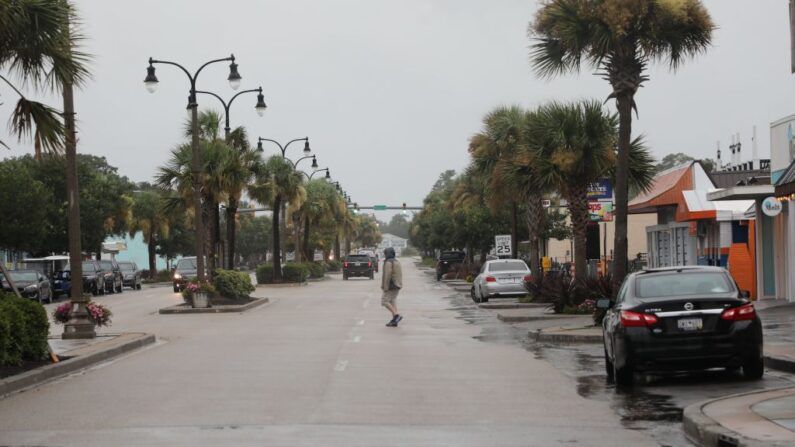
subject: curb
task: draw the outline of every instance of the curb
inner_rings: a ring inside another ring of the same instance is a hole
[[[269,298],[255,298],[255,300],[247,304],[239,306],[212,307],[208,308],[199,308],[185,307],[188,305],[182,304],[159,309],[159,314],[165,315],[172,314],[203,314],[226,313],[242,313],[254,308],[265,304],[269,302]]]
[[[555,328],[555,331],[547,331],[543,329],[528,332],[528,336],[532,339],[538,342],[574,343],[601,343],[603,340],[602,335],[594,334],[573,334],[561,333],[567,329]]]
[[[703,412],[703,407],[718,401],[756,394],[767,393],[774,390],[764,389],[752,392],[735,394],[715,399],[699,402],[686,407],[683,412],[683,426],[686,437],[695,444],[701,446],[732,446],[755,447],[784,447],[792,444],[773,441],[761,441],[748,438],[723,426]]]
[[[549,306],[549,304],[543,303],[492,303],[484,303],[478,304],[478,307],[484,309],[514,309],[537,308],[544,308]]]
[[[308,282],[305,282],[301,283],[278,283],[262,284],[258,284],[254,287],[260,287],[260,286],[264,287],[281,288],[298,287],[309,286]]]
[[[33,370],[4,379],[0,380],[0,399],[17,392],[46,383],[51,380],[62,377],[145,346],[155,344],[156,338],[154,334],[136,333],[126,333],[119,336],[137,336],[133,339],[104,350],[77,356]]]
[[[763,358],[765,367],[766,367],[790,373],[795,373],[795,360],[790,358],[786,358],[773,356],[769,356],[765,355]]]
[[[515,323],[530,322],[535,321],[546,320],[567,319],[571,317],[570,315],[544,315],[522,316],[507,316],[497,313],[497,319],[504,322],[509,323]]]

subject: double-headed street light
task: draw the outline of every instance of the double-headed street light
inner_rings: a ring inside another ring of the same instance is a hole
[[[313,171],[311,175],[309,175],[309,179],[311,182],[311,180],[314,176],[316,174],[319,172],[326,172],[325,178],[327,181],[331,179],[330,175],[330,171],[329,168],[324,168],[322,169],[315,169],[317,170]]]
[[[224,108],[225,118],[225,137],[228,141],[231,131],[229,115],[230,115],[230,108],[234,100],[239,96],[246,93],[252,93],[257,92],[258,94],[255,109],[259,116],[263,116],[266,110],[267,106],[264,100],[264,96],[262,93],[262,86],[256,89],[244,90],[236,94],[227,102],[218,95],[212,92],[196,90],[196,93],[205,94],[213,96],[219,100]]]
[[[297,138],[290,141],[284,145],[275,140],[266,138],[258,137],[257,150],[261,152],[265,150],[264,149],[262,143],[264,141],[270,142],[276,144],[279,148],[281,152],[283,158],[286,158],[286,151],[292,143],[300,141],[305,141],[303,152],[307,157],[311,153],[311,149],[309,143],[309,137]]]
[[[201,65],[193,75],[184,67],[176,62],[161,60],[156,60],[150,57],[147,69],[147,75],[144,81],[146,89],[151,93],[155,92],[159,84],[155,71],[155,64],[173,65],[182,70],[188,78],[190,83],[188,106],[191,112],[192,148],[192,166],[194,189],[194,204],[195,214],[194,218],[197,265],[197,274],[199,282],[205,280],[204,236],[204,225],[202,217],[202,206],[200,178],[202,162],[199,148],[198,109],[196,98],[196,83],[198,76],[204,68],[211,64],[230,61],[228,80],[231,88],[236,91],[239,87],[242,79],[238,71],[238,66],[235,62],[235,58],[233,54],[229,57],[211,60]]]

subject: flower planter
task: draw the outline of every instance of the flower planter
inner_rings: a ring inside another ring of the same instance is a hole
[[[192,308],[209,308],[209,297],[207,293],[201,292],[194,292],[192,299]]]

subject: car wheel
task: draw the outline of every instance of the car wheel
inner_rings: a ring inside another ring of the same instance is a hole
[[[139,282],[135,285],[135,289],[138,290],[142,290],[142,284]]]
[[[470,295],[473,302],[478,303],[478,300],[475,291],[475,287],[472,287],[470,290]]]
[[[97,287],[99,295],[105,295],[106,291],[106,288],[104,284],[103,283],[101,287],[98,285]]]
[[[623,387],[631,386],[633,384],[634,374],[633,368],[631,364],[627,364],[621,368],[616,367],[613,363],[613,375],[616,386]]]
[[[94,283],[93,287],[91,291],[91,292],[93,296],[97,296],[99,292],[98,289],[98,287],[96,283]]]
[[[605,346],[604,348],[605,370],[606,371],[607,379],[608,383],[613,383],[615,378],[614,373],[614,368],[613,364],[610,360]]]
[[[173,289],[174,293],[179,293],[180,291],[180,290],[179,286],[174,286]]]
[[[744,364],[742,368],[744,378],[750,380],[758,380],[762,378],[764,371],[764,363],[762,358],[756,358]]]

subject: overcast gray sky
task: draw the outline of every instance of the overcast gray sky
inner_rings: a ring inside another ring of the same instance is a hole
[[[523,0],[335,0],[245,1],[147,0],[127,1],[75,0],[85,23],[86,50],[94,55],[93,80],[75,96],[79,123],[79,152],[103,155],[125,175],[136,181],[150,180],[156,168],[167,160],[171,148],[180,142],[189,81],[174,67],[157,66],[160,88],[153,96],[143,88],[148,57],[177,61],[194,70],[206,60],[235,54],[243,80],[242,89],[263,87],[269,109],[261,119],[254,110],[256,95],[238,97],[232,108],[232,126],[246,126],[253,141],[258,135],[284,141],[308,135],[321,167],[327,167],[359,204],[419,204],[441,171],[466,166],[468,138],[480,128],[482,116],[495,106],[516,103],[530,108],[550,99],[604,98],[610,92],[607,84],[589,71],[548,81],[539,80],[529,67],[527,28],[538,2]],[[768,157],[769,122],[795,112],[795,80],[789,71],[788,1],[782,0],[705,0],[717,26],[713,48],[672,75],[665,67],[653,67],[650,80],[637,96],[640,114],[633,130],[644,133],[657,159],[670,152],[685,152],[695,157],[714,157],[717,139],[726,148],[731,134],[740,131],[748,159],[752,125],[758,126],[760,155]],[[207,68],[200,76],[198,86],[230,98],[233,92],[226,81],[228,66],[220,64]],[[2,139],[12,144],[12,151],[0,148],[0,158],[32,152],[32,145],[9,140],[2,125]],[[0,107],[0,121],[5,122],[12,107],[11,91],[0,85],[4,105]],[[201,108],[219,108],[214,98],[200,97]],[[296,144],[289,154],[297,157],[301,150]]]

